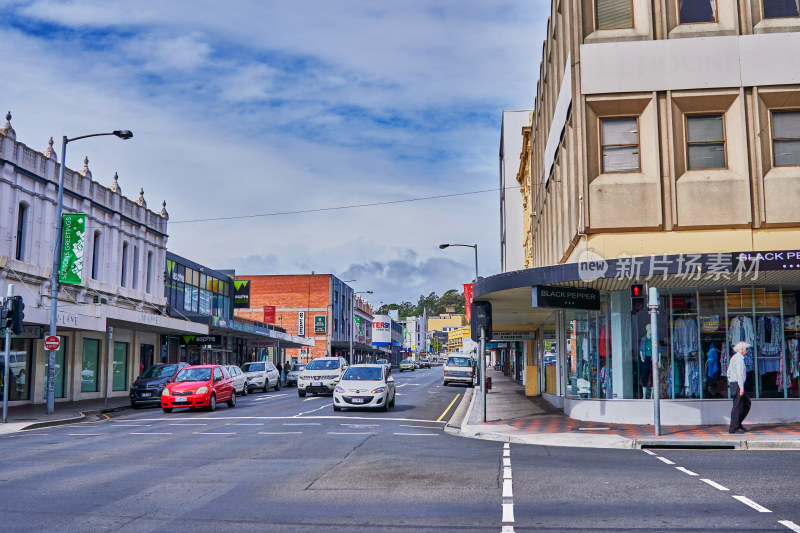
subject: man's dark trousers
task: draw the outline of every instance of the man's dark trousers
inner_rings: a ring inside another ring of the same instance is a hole
[[[739,391],[739,384],[733,381],[730,385],[730,392],[733,402],[729,432],[733,432],[741,427],[742,423],[750,411],[751,405],[751,401],[746,392],[740,396]]]

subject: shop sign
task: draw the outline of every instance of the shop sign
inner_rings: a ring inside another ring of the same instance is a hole
[[[314,317],[314,334],[323,334],[327,333],[326,320],[327,317],[323,315],[319,315]]]
[[[532,330],[522,330],[520,331],[492,331],[492,342],[503,341],[517,341],[536,340],[536,332]]]
[[[486,343],[486,349],[490,349],[490,350],[506,348],[507,346],[507,342],[488,342],[490,343]]]
[[[375,346],[388,346],[392,344],[391,325],[391,321],[387,315],[378,315],[374,317],[372,324],[372,344]]]
[[[217,345],[221,344],[222,337],[218,335],[196,335],[184,335],[180,337],[182,345],[188,346],[207,345]]]
[[[471,320],[471,306],[473,299],[473,283],[468,283],[463,285],[464,291],[464,298],[465,302],[466,316],[467,320]]]
[[[793,251],[773,251],[751,252],[740,252],[734,254],[734,270],[749,270],[755,266],[759,271],[792,270],[800,270],[800,249]]]
[[[548,286],[532,286],[532,307],[560,308],[571,309],[600,310],[600,295],[598,290],[592,289],[564,287]]]
[[[235,290],[234,297],[234,308],[250,308],[250,280],[234,280],[234,286]]]
[[[301,337],[305,336],[305,312],[303,311],[299,311],[298,314],[298,336],[302,336]]]
[[[456,310],[456,308],[454,307],[446,307],[445,309],[445,313],[451,314],[455,314]]]
[[[267,324],[274,324],[276,320],[276,306],[269,306],[265,305],[263,308],[263,322]]]
[[[18,335],[12,335],[11,338],[37,339],[42,338],[43,334],[43,328],[40,326],[27,326],[23,325],[22,332]]]
[[[719,315],[711,315],[709,316],[700,317],[700,328],[702,332],[715,332],[719,330],[720,323],[720,319]]]
[[[59,270],[59,283],[79,285],[82,283],[83,264],[85,236],[86,215],[80,213],[63,215],[61,256]]]

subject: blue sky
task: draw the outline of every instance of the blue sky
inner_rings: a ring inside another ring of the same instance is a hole
[[[303,210],[435,196],[497,187],[501,111],[532,107],[549,0],[405,0],[401,2],[340,0],[170,1],[2,1],[0,108],[11,111],[18,140],[43,151],[49,138],[128,128],[136,135],[127,143],[103,137],[69,145],[67,166],[79,170],[86,155],[95,180],[109,186],[116,171],[124,194],[135,199],[142,187],[149,207],[157,212],[165,199],[170,216],[168,249],[214,269],[234,268],[240,274],[331,273],[355,281],[356,290],[373,290],[372,303],[418,299],[419,294],[459,287],[474,276],[473,251],[464,248],[438,249],[439,242],[479,243],[481,276],[499,270],[499,213],[497,192],[345,210],[201,222],[181,221]]]

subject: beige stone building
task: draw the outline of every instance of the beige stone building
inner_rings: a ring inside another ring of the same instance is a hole
[[[747,391],[764,410],[763,421],[798,420],[798,367],[800,336],[800,90],[800,7],[796,0],[552,0],[531,121],[520,131],[523,147],[517,178],[522,196],[525,271],[492,276],[475,285],[475,298],[492,301],[496,328],[529,326],[539,332],[537,339],[516,346],[527,371],[521,377],[535,376],[548,398],[576,418],[645,423],[652,420],[652,407],[629,400],[650,400],[655,386],[664,400],[665,421],[722,423],[730,409],[725,371],[732,341],[746,340],[755,346],[747,363]],[[646,341],[650,315],[631,299],[630,286],[639,283],[659,289],[657,376],[648,366],[653,355]],[[556,364],[544,365],[544,350],[557,352]]]

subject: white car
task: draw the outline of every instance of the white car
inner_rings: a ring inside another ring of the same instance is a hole
[[[241,368],[245,375],[247,380],[247,387],[249,391],[256,389],[261,389],[266,393],[270,387],[274,387],[276,391],[280,389],[280,375],[276,367],[270,361],[245,362]]]
[[[443,387],[451,383],[463,383],[468,385],[468,387],[473,387],[474,379],[474,374],[472,362],[470,358],[466,356],[449,356],[444,366]]]
[[[332,393],[336,385],[349,366],[348,362],[342,357],[319,357],[310,361],[298,377],[297,388],[299,397],[305,397],[307,392],[313,394],[328,393]]]
[[[234,381],[234,385],[235,393],[239,394],[243,396],[248,394],[247,378],[240,368],[235,365],[228,365],[227,367],[230,375]]]
[[[353,407],[374,408],[386,411],[395,404],[395,387],[394,378],[386,372],[385,366],[380,364],[360,364],[350,366],[334,389],[333,400],[333,411],[339,411],[344,407]]]
[[[289,371],[286,376],[286,386],[296,386],[300,373],[305,369],[306,365],[304,364],[294,364]]]

